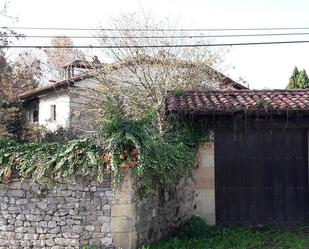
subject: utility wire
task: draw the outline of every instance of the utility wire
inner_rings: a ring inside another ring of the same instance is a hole
[[[151,36],[87,36],[79,35],[75,36],[65,35],[22,35],[21,38],[36,38],[40,39],[49,38],[53,38],[57,37],[62,38],[83,39],[96,39],[100,38],[109,39],[128,39],[132,38],[137,39],[165,39],[169,38],[173,39],[180,38],[211,38],[238,37],[256,37],[287,36],[308,35],[309,35],[309,32],[302,32],[300,33],[274,33],[252,34],[233,34],[211,35],[173,35]],[[12,38],[17,36],[11,35],[3,35],[2,37]]]
[[[198,44],[183,44],[161,45],[82,45],[64,46],[42,45],[16,45],[0,46],[1,49],[6,48],[23,48],[30,49],[28,48],[49,49],[55,48],[62,49],[68,48],[91,49],[113,49],[136,48],[176,48],[199,47],[208,47],[231,46],[239,46],[262,45],[269,45],[288,44],[309,43],[309,40],[299,40],[295,41],[284,41],[262,42],[257,42],[235,43],[220,43]]]
[[[199,31],[239,31],[260,30],[309,30],[309,27],[269,27],[247,28],[187,28],[171,29],[167,28],[165,29],[161,28],[155,29],[134,29],[127,28],[129,29],[121,28],[88,28],[60,27],[21,27],[23,26],[10,27],[2,26],[0,28],[4,29],[21,30],[66,30],[93,31],[142,31],[140,32],[149,31],[177,31],[181,32],[186,31],[190,31],[194,32]]]

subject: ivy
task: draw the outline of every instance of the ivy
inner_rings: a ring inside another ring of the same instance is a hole
[[[175,182],[181,177],[187,175],[193,165],[195,156],[197,151],[198,144],[207,137],[207,129],[203,128],[203,134],[197,134],[193,127],[195,122],[181,122],[177,123],[170,121],[168,130],[164,137],[160,137],[153,124],[155,117],[155,112],[151,109],[144,117],[135,120],[125,117],[118,109],[109,104],[107,112],[109,117],[102,123],[101,136],[102,140],[106,142],[106,148],[109,156],[105,156],[106,162],[111,164],[113,170],[117,176],[115,180],[121,183],[122,177],[122,168],[126,169],[131,168],[136,180],[137,188],[141,196],[145,196],[152,194],[156,191],[158,186],[163,187]]]
[[[52,183],[64,178],[74,182],[78,177],[90,177],[99,181],[102,182],[104,178],[104,170],[102,156],[102,149],[89,140],[73,140],[64,144],[54,143],[49,144],[47,143],[38,144],[32,143],[22,144],[9,140],[0,140],[0,178],[1,182],[9,181],[15,174],[23,179],[31,178],[35,181],[40,182],[47,182]]]
[[[164,137],[159,136],[154,124],[155,112],[151,110],[139,119],[128,118],[110,104],[107,109],[107,117],[102,123],[100,135],[100,139],[96,140],[87,139],[81,140],[72,140],[63,144],[57,143],[19,143],[9,140],[0,140],[0,181],[7,182],[14,176],[18,176],[23,179],[30,178],[39,183],[57,183],[58,179],[67,179],[73,182],[79,177],[87,177],[102,182],[106,174],[113,173],[113,183],[115,187],[122,183],[123,173],[127,170],[132,170],[138,192],[142,196],[148,196],[157,191],[158,186],[163,187],[175,182],[181,177],[187,175],[192,167],[197,150],[197,145],[207,137],[207,129],[203,126],[202,130],[197,129],[197,122],[181,122],[169,121],[167,131]]]

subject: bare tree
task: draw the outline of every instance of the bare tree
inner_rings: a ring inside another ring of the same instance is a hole
[[[17,85],[23,91],[27,90],[31,90],[39,86],[39,83],[43,73],[42,72],[42,64],[40,59],[31,51],[26,51],[19,54],[18,58],[14,61],[12,65],[13,67],[14,84]]]
[[[75,60],[84,60],[85,58],[85,54],[80,50],[72,48],[57,48],[58,45],[59,46],[73,46],[74,44],[71,38],[64,36],[57,36],[59,37],[54,37],[51,41],[51,45],[56,47],[56,48],[49,49],[45,50],[45,54],[47,55],[47,67],[48,69],[51,73],[53,78],[57,80],[61,79],[62,68],[66,65],[74,61]]]
[[[103,29],[98,35],[99,42],[103,45],[107,45],[112,48],[103,50],[106,59],[113,62],[102,67],[95,69],[95,75],[100,83],[97,89],[97,94],[101,93],[103,100],[107,96],[111,97],[117,104],[122,106],[126,115],[133,116],[140,116],[151,107],[155,108],[157,115],[157,124],[160,134],[163,135],[165,130],[165,101],[168,91],[175,90],[181,91],[188,90],[215,89],[219,87],[220,77],[223,76],[211,68],[221,61],[220,53],[204,47],[173,48],[168,45],[189,43],[200,44],[206,42],[201,40],[196,40],[192,41],[185,38],[174,39],[189,34],[178,31],[166,31],[166,29],[176,29],[177,25],[173,25],[168,21],[157,21],[150,13],[140,17],[134,14],[126,14],[112,21],[112,27],[115,31],[107,31]],[[160,48],[148,47],[152,45],[161,45],[164,46]],[[127,46],[127,48],[120,48],[117,46]]]

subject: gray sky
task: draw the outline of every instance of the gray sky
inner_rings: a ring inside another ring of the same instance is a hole
[[[14,23],[8,19],[0,18],[1,26],[12,26],[78,27],[94,28],[100,26],[107,26],[111,18],[116,17],[121,13],[128,12],[139,12],[143,9],[150,10],[159,18],[169,17],[170,19],[179,21],[179,26],[194,28],[225,28],[280,27],[309,27],[309,1],[305,0],[217,0],[213,1],[207,0],[116,0],[109,1],[105,0],[90,0],[86,1],[76,0],[10,0],[9,9],[9,14],[18,17],[18,21]],[[251,88],[284,88],[295,64],[301,69],[305,68],[309,72],[309,44],[300,44],[288,45],[266,45],[242,47],[231,47],[225,57],[224,63],[220,68],[225,73],[235,79],[241,77],[249,83]],[[248,38],[240,40],[250,42],[276,40],[309,40],[309,35],[304,36],[265,38]],[[218,39],[214,42],[227,42],[240,41],[236,39]],[[58,35],[69,34],[65,32],[51,32],[47,34]],[[36,43],[40,41],[35,40],[27,43]],[[90,33],[80,33],[75,33],[85,35]],[[32,31],[32,35],[39,32]],[[0,0],[1,4],[5,1]]]

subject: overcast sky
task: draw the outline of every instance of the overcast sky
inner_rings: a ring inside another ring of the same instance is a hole
[[[129,12],[138,12],[142,9],[151,10],[157,17],[168,18],[175,20],[179,20],[180,26],[194,28],[230,28],[275,27],[309,27],[309,0],[212,0],[111,0],[102,0],[10,0],[9,9],[9,14],[18,17],[18,21],[14,23],[8,19],[0,18],[1,26],[13,26],[54,27],[82,27],[91,28],[108,25],[110,18],[117,17],[120,13]],[[241,77],[249,83],[251,88],[284,88],[295,64],[301,69],[305,68],[309,72],[309,44],[279,45],[267,45],[240,47],[231,47],[225,57],[224,64],[219,68],[234,79]],[[290,37],[276,37],[271,40],[309,40],[309,35]],[[247,38],[240,41],[255,42],[269,40],[265,38]],[[214,42],[226,42],[237,41],[231,39],[218,39]],[[63,32],[51,34],[67,34]],[[5,0],[0,0],[1,4]],[[32,41],[37,43],[40,41]]]

